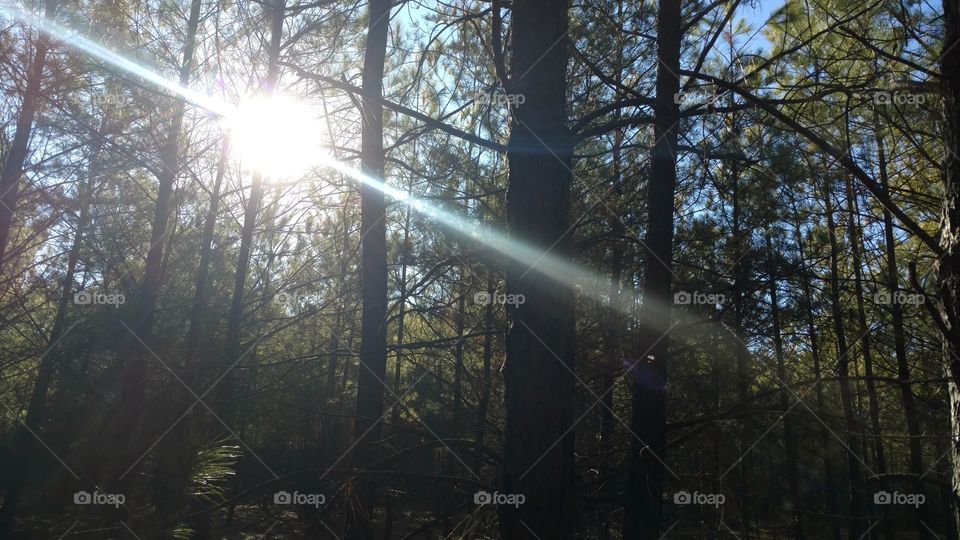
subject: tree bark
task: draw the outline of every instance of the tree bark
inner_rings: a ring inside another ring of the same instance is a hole
[[[632,428],[634,433],[625,503],[624,536],[627,540],[660,538],[662,489],[664,469],[661,460],[665,444],[666,412],[665,408],[667,367],[669,360],[669,340],[662,335],[669,330],[672,274],[674,199],[677,176],[676,165],[679,111],[675,96],[679,91],[679,71],[681,36],[681,2],[677,0],[660,0],[658,22],[658,61],[654,127],[647,209],[649,222],[646,237],[645,275],[642,295],[643,301],[640,315],[639,352],[642,356],[629,374],[632,394]]]
[[[387,349],[386,327],[387,307],[386,206],[384,193],[364,182],[361,186],[361,304],[362,308],[360,352],[354,433],[356,448],[356,462],[361,466],[375,458],[382,431]],[[365,48],[362,78],[363,93],[360,165],[362,174],[383,181],[385,170],[385,153],[383,143],[383,107],[380,102],[383,95],[383,77],[391,7],[390,0],[370,0],[368,6],[368,30]],[[367,475],[361,475],[357,492],[359,506],[348,518],[346,537],[350,539],[369,540],[373,533],[371,522],[377,491],[372,478]]]
[[[521,506],[499,505],[500,533],[505,540],[537,538],[570,539],[574,526],[574,435],[573,431],[574,383],[574,300],[571,288],[517,262],[507,263],[507,293],[524,295],[526,303],[510,308],[511,321],[506,340],[506,361],[503,367],[506,408],[501,493],[524,495],[526,502]],[[552,252],[560,257],[569,257],[568,220],[572,155],[571,139],[566,122],[566,89],[568,1],[521,0],[513,5],[512,55],[510,91],[525,96],[525,102],[514,107],[507,153],[509,165],[507,211],[509,235],[515,240],[544,249],[554,245]]]
[[[956,530],[960,530],[960,428],[960,0],[943,0],[945,33],[941,63],[945,121],[944,130],[945,156],[943,170],[944,185],[940,245],[944,252],[938,262],[940,311],[943,331],[943,360],[945,372],[949,382],[951,435],[950,446],[953,467],[951,478],[953,498],[952,509]]]

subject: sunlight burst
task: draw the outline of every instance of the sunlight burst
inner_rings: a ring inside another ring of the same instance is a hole
[[[316,118],[312,109],[302,102],[286,96],[258,96],[244,100],[226,120],[231,135],[236,157],[244,166],[274,178],[289,177],[304,173],[315,163],[321,150],[322,125]]]

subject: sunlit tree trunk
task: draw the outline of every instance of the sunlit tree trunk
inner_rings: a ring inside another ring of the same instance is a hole
[[[950,411],[953,502],[953,516],[960,531],[960,437],[960,0],[943,0],[945,37],[941,59],[945,120],[944,131],[946,152],[943,170],[944,187],[940,245],[944,252],[939,259],[939,282],[940,316],[942,323],[944,368],[949,381]]]

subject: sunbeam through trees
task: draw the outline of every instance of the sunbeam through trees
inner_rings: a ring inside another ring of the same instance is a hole
[[[349,539],[657,540],[674,538],[957,539],[960,528],[960,2],[801,0],[458,0],[454,2],[371,0],[0,0],[0,538]]]

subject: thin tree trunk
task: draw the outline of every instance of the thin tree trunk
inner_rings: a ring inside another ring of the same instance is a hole
[[[613,410],[616,379],[615,375],[621,368],[621,353],[620,342],[622,338],[620,311],[623,307],[620,293],[623,261],[623,249],[619,242],[614,241],[611,245],[611,279],[609,295],[610,304],[605,313],[604,330],[603,336],[606,356],[606,362],[601,365],[601,387],[599,391],[602,402],[600,413],[599,437],[597,444],[600,466],[599,475],[602,479],[611,472],[609,455],[611,451],[614,432],[614,419]],[[622,141],[622,131],[616,131],[613,154],[614,182],[614,198],[622,193],[621,184],[620,148]],[[601,540],[610,538],[610,525],[609,512],[605,502],[599,502],[597,512],[597,523],[598,535]],[[615,239],[624,234],[624,226],[616,216],[611,216],[609,222],[611,233]],[[609,490],[605,486],[601,486],[601,497]]]
[[[737,395],[740,403],[748,402],[751,382],[750,367],[750,354],[746,346],[745,317],[747,295],[745,291],[749,278],[749,271],[746,265],[747,252],[750,248],[748,235],[745,248],[744,235],[742,228],[742,207],[740,177],[738,164],[735,160],[731,166],[732,188],[732,240],[734,244],[734,277],[732,291],[734,306],[734,330],[736,337],[735,348],[737,387]],[[752,525],[750,498],[750,472],[752,468],[752,460],[749,448],[752,443],[750,417],[745,417],[739,422],[738,445],[738,455],[742,456],[737,467],[737,502],[740,506],[742,514],[741,518],[744,534],[748,539]]]
[[[880,421],[879,406],[873,369],[873,360],[869,327],[867,322],[864,304],[864,295],[862,269],[862,248],[861,225],[857,216],[857,204],[855,199],[856,195],[852,178],[847,177],[846,182],[848,222],[848,234],[854,272],[854,282],[860,338],[868,398],[868,402],[874,457],[876,462],[878,474],[885,474],[887,470],[886,458],[882,442],[882,433]]]
[[[859,208],[856,191],[852,177],[846,176],[846,185],[848,224],[848,237],[854,270],[854,287],[856,300],[858,327],[864,365],[864,383],[867,390],[868,407],[870,422],[869,436],[863,439],[863,455],[872,450],[876,467],[876,473],[882,475],[888,473],[887,460],[883,445],[879,403],[874,375],[872,347],[869,327],[864,306],[864,295],[862,261],[863,240],[862,235],[862,225],[859,218]],[[893,537],[893,519],[884,519],[883,529],[886,537]],[[927,531],[921,529],[920,534],[922,538],[927,538]],[[870,532],[876,538],[879,527]]]
[[[411,208],[407,207],[405,214],[401,256],[401,271],[399,297],[400,301],[398,317],[396,358],[394,368],[394,394],[399,397],[401,393],[400,387],[401,383],[401,370],[403,355],[403,347],[405,328],[408,259],[410,255],[409,237]],[[398,402],[392,409],[391,424],[398,427],[401,406]]]
[[[338,267],[339,281],[338,296],[341,300],[337,308],[337,313],[331,337],[331,343],[330,348],[333,353],[327,365],[327,378],[328,396],[339,396],[337,370],[339,363],[341,344],[340,338],[343,326],[344,311],[350,303],[345,297],[346,291],[342,288],[345,287],[348,267],[347,262],[347,254],[350,248],[350,244],[347,207],[346,203],[342,209],[340,218],[342,229]],[[351,348],[351,342],[347,341],[347,349]],[[351,315],[351,329],[353,324]],[[332,444],[334,440],[328,439]]]
[[[195,277],[194,294],[190,310],[187,337],[185,341],[186,360],[185,366],[188,370],[201,369],[193,364],[199,353],[198,349],[204,326],[203,316],[206,309],[209,285],[209,274],[210,264],[213,252],[212,245],[219,208],[221,195],[221,188],[228,164],[230,143],[228,135],[224,134],[214,182],[210,195],[209,204],[201,237],[199,261]],[[193,376],[192,380],[199,380],[203,377]]]
[[[811,353],[815,379],[820,381],[822,374],[820,351],[816,321],[813,311],[813,300],[812,289],[810,281],[811,271],[807,265],[802,232],[799,217],[796,215],[795,232],[799,259],[802,263],[801,274],[801,285],[805,307],[805,320],[810,341]],[[837,516],[839,511],[839,503],[834,484],[834,476],[831,455],[832,440],[826,425],[820,424],[819,432],[824,473],[824,484],[827,488],[827,509],[831,516]],[[823,415],[826,411],[823,390],[823,386],[819,381],[816,385],[816,391],[817,413]],[[830,521],[834,539],[839,540],[842,536],[840,528],[835,517]]]
[[[909,382],[911,375],[907,355],[903,311],[899,302],[892,302],[891,307],[895,356],[897,364],[897,378],[901,381],[899,385],[901,402],[904,412],[909,439],[909,472],[918,478],[924,474],[922,450],[921,428],[913,391]],[[891,299],[897,298],[900,292],[898,267],[892,215],[884,206],[883,213],[887,287]],[[882,133],[878,124],[875,129],[878,152],[878,166],[882,190],[889,198],[890,194],[886,155]],[[919,521],[922,517],[922,510],[918,510],[913,529],[928,533]],[[919,482],[914,487],[919,493],[922,488]]]
[[[457,341],[455,345],[454,388],[454,408],[453,413],[454,433],[457,438],[461,438],[463,426],[462,419],[463,398],[462,381],[464,358],[464,350],[465,340],[464,336],[465,320],[465,294],[463,285],[461,285],[457,302],[457,312],[455,322],[455,330],[457,337]],[[464,279],[461,272],[461,280]]]
[[[676,167],[679,109],[674,96],[679,92],[679,70],[681,35],[681,2],[677,0],[660,0],[658,22],[658,62],[653,134],[655,143],[652,149],[647,209],[649,222],[646,237],[645,275],[642,295],[643,303],[640,314],[639,351],[641,355],[631,373],[633,442],[625,501],[624,539],[659,539],[661,524],[661,508],[664,468],[662,464],[666,425],[666,381],[669,358],[669,338],[662,335],[669,331],[672,275],[674,200],[677,174]]]
[[[504,540],[527,539],[533,537],[563,540],[573,535],[575,513],[573,408],[574,404],[574,298],[570,285],[559,283],[522,264],[512,262],[507,265],[507,293],[525,295],[525,304],[510,308],[512,321],[506,339],[506,361],[503,367],[506,411],[501,488],[501,493],[525,495],[526,503],[519,506],[499,505],[500,533]],[[514,107],[507,153],[509,168],[507,203],[508,230],[512,238],[546,250],[550,245],[558,257],[569,257],[568,220],[572,155],[572,142],[566,123],[568,1],[530,0],[513,5],[512,55],[510,91],[525,97],[525,102]]]
[[[176,386],[160,421],[160,427],[174,426],[172,432],[160,440],[157,453],[158,464],[154,478],[154,490],[153,499],[156,506],[161,530],[168,531],[176,522],[169,521],[188,499],[187,490],[193,463],[191,457],[198,449],[193,446],[195,440],[188,435],[197,428],[199,417],[191,416],[178,421],[186,408],[194,404],[195,397],[186,389]],[[204,378],[204,368],[210,367],[205,363],[198,366],[197,359],[201,357],[199,347],[205,324],[204,314],[207,307],[209,272],[213,251],[212,246],[216,222],[219,211],[222,184],[228,164],[229,150],[229,137],[225,134],[222,143],[216,171],[200,241],[200,254],[194,281],[194,294],[188,319],[188,327],[183,361],[180,367],[186,369],[185,383],[199,393],[197,386]],[[197,521],[198,529],[202,529],[206,522]],[[202,507],[194,502],[193,506],[199,511]]]
[[[386,366],[387,267],[386,250],[386,203],[384,193],[364,182],[361,186],[361,302],[362,306],[360,356],[358,375],[354,436],[356,447],[356,461],[361,467],[375,458],[382,431]],[[382,180],[385,172],[385,153],[383,143],[383,108],[381,104],[386,47],[389,28],[390,0],[370,0],[368,6],[368,30],[365,48],[362,78],[363,98],[362,102],[361,171],[366,176]],[[357,494],[359,505],[348,518],[346,539],[369,540],[373,533],[371,521],[373,515],[377,489],[370,475],[361,475]]]
[[[51,40],[47,34],[37,31],[36,50],[27,71],[27,84],[16,123],[16,130],[0,174],[0,269],[5,266],[5,259],[18,199],[23,168],[29,151],[29,143],[41,97],[41,89],[46,58],[51,47]],[[44,19],[52,20],[58,5],[59,0],[46,0],[44,10]]]
[[[217,414],[229,424],[235,411],[235,404],[237,381],[235,366],[241,359],[241,347],[240,338],[246,283],[255,233],[256,223],[264,193],[263,174],[259,171],[253,171],[250,194],[245,208],[237,264],[234,277],[234,289],[227,324],[223,362],[221,369],[222,377],[214,407]],[[262,85],[263,93],[269,96],[274,93],[279,77],[279,60],[286,3],[286,0],[275,0],[269,7],[271,14],[271,36],[268,48],[268,70]]]
[[[111,432],[110,436],[121,449],[130,449],[131,445],[138,444],[135,428],[144,408],[146,391],[147,365],[146,357],[152,353],[143,344],[150,344],[157,297],[161,285],[164,249],[167,241],[169,217],[172,209],[174,185],[180,170],[180,139],[186,104],[185,100],[178,98],[160,155],[160,168],[157,197],[151,229],[150,241],[137,303],[130,328],[133,335],[125,335],[120,351],[119,362],[121,373],[121,394],[117,414],[118,419]],[[179,76],[179,84],[184,87],[188,85],[194,63],[194,51],[200,16],[201,0],[192,1]],[[135,460],[117,459],[118,466],[123,467]]]
[[[493,301],[487,303],[484,316],[484,329],[482,378],[478,408],[476,430],[476,443],[478,447],[476,454],[475,471],[480,471],[483,463],[482,457],[482,447],[484,443],[491,388],[492,352],[494,334],[493,329]],[[488,271],[487,293],[491,299],[496,291],[496,284],[492,272]]]
[[[830,246],[830,288],[832,315],[837,348],[837,374],[840,387],[841,401],[847,434],[846,439],[847,469],[850,492],[850,539],[860,539],[864,526],[862,520],[864,513],[864,490],[859,457],[855,453],[859,446],[859,437],[860,429],[854,409],[849,376],[849,349],[846,339],[839,281],[839,250],[836,236],[833,212],[832,191],[829,179],[825,183],[825,208]]]

